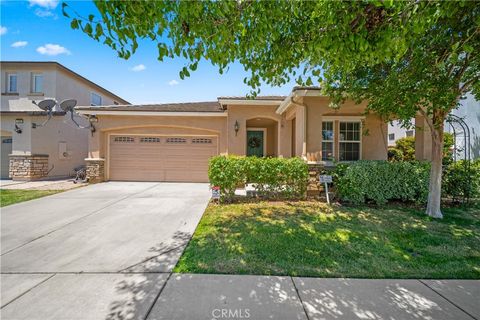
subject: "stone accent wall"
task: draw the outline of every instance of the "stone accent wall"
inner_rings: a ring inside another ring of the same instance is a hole
[[[320,184],[319,179],[319,175],[323,172],[325,168],[324,165],[318,164],[312,164],[308,163],[309,176],[307,190],[307,197],[319,198],[324,191],[324,187],[323,184]]]
[[[88,180],[89,183],[95,183],[104,182],[105,180],[105,160],[103,159],[97,158],[99,159],[85,159],[86,163],[86,176]]]
[[[48,166],[48,155],[9,155],[9,177],[15,180],[25,180],[27,181],[40,179],[46,177],[48,174],[49,169]]]

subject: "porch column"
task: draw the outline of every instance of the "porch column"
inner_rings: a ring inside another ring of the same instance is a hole
[[[420,114],[415,117],[415,156],[416,160],[423,161],[431,161],[432,149],[432,140],[431,131],[424,117]]]
[[[304,158],[306,157],[307,149],[306,141],[307,133],[307,111],[305,106],[301,105],[297,105],[296,122],[295,128],[296,130],[296,156]]]

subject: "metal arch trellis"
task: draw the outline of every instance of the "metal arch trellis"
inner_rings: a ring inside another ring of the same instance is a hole
[[[463,199],[464,204],[468,203],[470,194],[468,190],[470,188],[471,180],[470,182],[471,177],[468,173],[470,172],[471,153],[470,134],[470,130],[468,126],[465,121],[461,118],[455,115],[450,114],[445,121],[452,127],[454,138],[454,147],[453,160],[457,162],[457,156],[460,156],[463,152],[464,165],[464,169],[466,174],[467,180],[464,186]],[[457,142],[457,137],[461,137],[463,141],[463,147],[459,146]]]

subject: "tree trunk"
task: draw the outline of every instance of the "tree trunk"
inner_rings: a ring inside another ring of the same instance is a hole
[[[440,123],[435,126],[432,131],[432,155],[428,199],[426,213],[428,215],[435,218],[443,218],[441,210],[441,196],[442,174],[443,143],[444,131],[443,118]]]

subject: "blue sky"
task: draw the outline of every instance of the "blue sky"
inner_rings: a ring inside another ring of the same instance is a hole
[[[1,38],[1,60],[44,61],[56,61],[126,99],[132,103],[154,103],[216,100],[217,96],[242,96],[248,93],[249,89],[243,82],[246,73],[240,64],[232,65],[227,73],[220,75],[215,67],[206,62],[201,63],[196,71],[187,79],[181,80],[178,75],[185,62],[181,59],[167,60],[161,63],[157,59],[156,43],[146,40],[141,42],[137,53],[128,60],[119,59],[115,52],[106,46],[91,39],[79,31],[70,29],[70,20],[61,14],[61,1],[55,0],[7,1],[1,0]],[[89,1],[67,1],[68,4],[81,14],[96,12],[94,4]],[[293,81],[290,85],[282,87],[263,86],[261,95],[287,95],[294,85]]]

